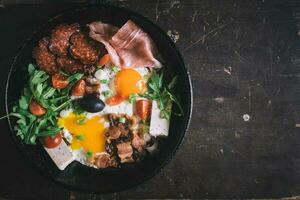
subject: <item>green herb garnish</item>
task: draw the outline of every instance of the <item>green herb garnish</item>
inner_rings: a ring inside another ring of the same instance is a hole
[[[129,103],[133,104],[134,103],[136,102],[136,98],[138,97],[138,94],[131,94],[128,99]]]
[[[90,158],[91,157],[93,156],[93,152],[91,151],[87,151],[86,156]]]
[[[82,125],[86,123],[87,119],[85,115],[76,121],[78,123],[76,124]]]
[[[121,123],[125,123],[126,121],[125,117],[121,117],[120,119],[119,117],[119,122]]]
[[[107,84],[108,82],[108,80],[106,79],[102,79],[104,80],[100,80],[100,83]]]
[[[103,90],[102,95],[105,97],[110,97],[112,95],[112,91],[108,90],[104,91]]]
[[[113,68],[112,66],[112,71],[116,73],[119,71],[119,68],[115,66]]]
[[[84,135],[80,134],[78,135],[76,135],[75,138],[79,141],[83,141],[84,139]]]

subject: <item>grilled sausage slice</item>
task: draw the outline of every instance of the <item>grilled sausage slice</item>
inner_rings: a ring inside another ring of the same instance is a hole
[[[46,38],[43,38],[39,41],[37,46],[33,49],[33,57],[36,61],[37,64],[40,68],[41,69],[45,71],[49,74],[53,74],[57,72],[58,70],[55,60],[55,56],[50,52],[48,48],[49,42],[49,38],[45,37]]]
[[[69,38],[70,40],[71,35],[75,33],[75,32],[79,32],[79,24],[75,23],[71,24],[61,24],[57,26],[51,31],[50,35],[50,39],[49,50],[54,54],[58,56],[66,56],[68,53],[68,49],[70,45]]]
[[[94,64],[99,60],[100,52],[95,46],[83,33],[79,32],[72,35],[70,39],[71,45],[69,50],[73,58],[80,60],[82,63],[92,65],[90,64]]]

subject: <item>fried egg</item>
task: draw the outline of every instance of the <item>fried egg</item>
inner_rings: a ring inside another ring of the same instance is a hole
[[[100,113],[114,113],[118,114],[123,113],[132,116],[134,112],[134,106],[128,102],[128,98],[131,94],[142,93],[146,90],[146,85],[147,77],[149,77],[150,73],[148,69],[144,67],[125,69],[112,70],[114,68],[106,68],[100,69],[95,73],[94,77],[101,82],[101,86],[99,91],[101,99],[105,102],[108,98],[112,96],[119,95],[125,99],[120,104],[112,106],[106,104],[105,109]],[[109,90],[110,96],[103,95]]]
[[[75,157],[79,157],[79,152],[85,153],[97,153],[105,151],[105,142],[106,138],[105,137],[106,123],[105,118],[100,115],[94,116],[88,118],[83,114],[76,114],[72,112],[67,113],[69,114],[63,114],[58,120],[58,125],[64,129],[63,131],[64,135],[69,134],[72,136],[69,140],[70,144],[70,147],[74,153]],[[66,135],[65,138],[69,138]]]
[[[143,78],[136,70],[132,69],[123,69],[117,73],[114,79],[114,89],[117,95],[119,95],[125,98],[128,98],[131,94],[144,93],[146,89],[145,83]]]

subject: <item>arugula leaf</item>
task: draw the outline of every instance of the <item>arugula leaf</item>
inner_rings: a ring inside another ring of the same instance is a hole
[[[42,137],[49,136],[54,136],[55,135],[62,130],[60,127],[53,127],[50,129],[39,133],[40,138],[42,135]]]
[[[47,99],[54,95],[54,94],[56,90],[55,88],[51,87],[49,87],[43,94],[43,98],[46,99]]]
[[[168,85],[168,89],[171,90],[174,88],[177,83],[178,79],[178,76],[174,76],[176,77],[173,77],[171,81]]]
[[[78,73],[70,76],[68,78],[70,81],[69,88],[58,90],[52,87],[49,75],[43,71],[36,69],[34,65],[30,64],[29,63],[28,68],[29,80],[25,86],[23,93],[16,105],[13,108],[13,112],[3,118],[10,116],[17,117],[17,123],[14,129],[19,137],[27,144],[35,144],[38,137],[51,136],[62,130],[57,125],[57,117],[60,111],[65,108],[72,105],[72,100],[69,96],[69,91],[74,83],[84,75]],[[39,102],[41,105],[47,109],[47,111],[45,115],[38,117],[30,113],[28,109],[29,104],[32,98]]]
[[[34,65],[33,64],[29,64],[28,67],[28,72],[30,76],[35,70],[36,69]]]
[[[174,114],[181,115],[183,114],[183,109],[178,98],[175,96],[171,90],[174,89],[175,86],[177,82],[177,77],[175,77],[171,80],[169,84],[165,85],[163,80],[164,80],[163,76],[164,77],[163,73],[159,74],[155,72],[153,72],[148,82],[148,90],[149,91],[144,94],[140,94],[140,96],[153,100],[157,100],[158,106],[161,112],[161,117],[170,120],[171,114],[171,106],[173,101],[176,104],[180,111],[180,113],[176,113]]]
[[[26,98],[24,97],[26,96],[21,96],[21,98],[19,100],[19,107],[22,109],[26,110],[28,107],[28,102]]]
[[[67,78],[68,82],[71,82],[75,80],[75,81],[80,80],[83,76],[84,75],[80,73],[76,73],[72,75]]]
[[[41,96],[43,89],[43,85],[42,84],[38,84],[36,88],[36,92],[39,98]]]
[[[40,71],[36,71],[33,73],[33,77],[31,79],[31,84],[36,84],[40,83],[44,81],[49,77],[46,73],[46,72],[39,70]]]
[[[20,124],[25,125],[26,125],[26,122],[24,118],[19,118],[21,119],[18,119],[16,123],[22,125]]]

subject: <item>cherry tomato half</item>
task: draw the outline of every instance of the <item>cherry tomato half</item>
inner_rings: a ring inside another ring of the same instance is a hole
[[[98,65],[102,66],[108,64],[110,61],[110,55],[109,54],[105,54],[105,55],[101,57],[98,63]]]
[[[62,141],[62,137],[61,133],[57,133],[54,137],[51,136],[47,136],[43,138],[43,145],[48,148],[54,148],[58,146],[61,142]]]
[[[52,86],[57,89],[63,89],[67,87],[68,83],[68,82],[65,76],[64,76],[61,74],[57,73],[53,75],[52,78]]]
[[[147,100],[143,100],[145,99],[141,100],[137,100],[136,103],[136,114],[143,120],[147,119],[150,116],[152,104],[151,105],[151,101]]]
[[[32,114],[37,116],[41,116],[45,114],[47,110],[43,107],[36,101],[35,100],[31,100],[30,104],[29,105],[29,109]]]
[[[73,86],[72,91],[72,95],[75,96],[83,96],[85,93],[86,84],[84,80],[80,79],[82,80],[77,81],[75,85]]]
[[[106,102],[108,105],[112,106],[117,105],[124,101],[125,99],[125,98],[119,95],[114,95],[116,96],[113,96],[107,99]]]

